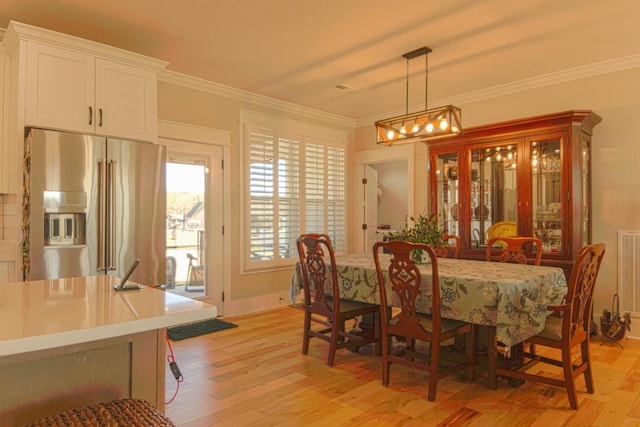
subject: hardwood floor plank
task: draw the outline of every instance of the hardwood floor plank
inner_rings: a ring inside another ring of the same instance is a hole
[[[185,378],[175,399],[166,406],[166,413],[176,424],[187,427],[230,426],[397,426],[514,426],[523,427],[640,425],[640,341],[624,340],[622,349],[609,343],[601,346],[599,337],[595,337],[591,345],[596,393],[587,394],[583,379],[577,379],[579,410],[571,410],[564,389],[532,383],[515,388],[500,380],[497,391],[488,389],[486,374],[479,369],[476,382],[468,383],[463,376],[451,376],[439,381],[435,403],[426,400],[428,374],[402,366],[392,366],[389,388],[381,385],[381,361],[368,347],[355,354],[345,349],[338,351],[335,366],[326,366],[327,343],[312,339],[308,356],[301,354],[303,312],[297,308],[285,307],[277,310],[228,319],[239,327],[172,343],[175,358]],[[167,367],[166,391],[168,400],[173,394],[177,383]],[[532,369],[543,370],[552,376],[559,374],[558,370],[538,365]]]

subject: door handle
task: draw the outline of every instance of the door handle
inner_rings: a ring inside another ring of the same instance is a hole
[[[97,271],[106,271],[105,249],[106,227],[107,220],[106,215],[107,182],[106,160],[103,159],[98,162],[98,196],[97,241],[98,245],[97,250]]]
[[[108,163],[108,185],[109,189],[108,196],[108,234],[107,239],[108,261],[107,268],[112,271],[116,269],[115,239],[116,227],[116,202],[115,204],[116,178],[115,174],[116,166],[116,162],[111,159]]]
[[[93,110],[91,106],[87,107],[89,108],[89,123],[87,124],[92,125],[93,123],[92,124],[93,120]]]
[[[97,126],[102,127],[103,123],[103,112],[102,108],[99,108],[99,125]]]

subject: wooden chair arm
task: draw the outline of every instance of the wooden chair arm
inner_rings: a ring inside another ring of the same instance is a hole
[[[555,313],[552,313],[548,316],[561,316],[563,312],[571,310],[571,304],[563,304],[559,305],[548,305],[547,308],[548,311],[552,311]]]

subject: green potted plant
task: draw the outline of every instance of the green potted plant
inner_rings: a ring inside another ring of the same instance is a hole
[[[435,248],[446,246],[447,244],[444,239],[444,231],[442,226],[438,222],[436,215],[429,215],[423,212],[416,218],[412,216],[408,218],[413,225],[410,227],[405,217],[405,227],[396,232],[389,234],[389,240],[400,240],[409,241],[415,243],[423,243],[431,246]],[[422,251],[417,250],[412,252],[412,258],[418,263],[422,263],[423,255]],[[429,260],[425,258],[425,263]]]

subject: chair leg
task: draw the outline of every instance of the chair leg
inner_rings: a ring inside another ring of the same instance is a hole
[[[587,368],[584,373],[584,377],[586,385],[587,391],[588,393],[593,394],[594,392],[594,386],[590,355],[589,348],[589,342],[585,340],[581,345],[581,362],[587,364]]]
[[[434,401],[436,396],[436,392],[438,379],[440,352],[440,343],[434,343],[432,340],[431,345],[431,355],[429,375],[428,396],[428,401]]]
[[[473,325],[469,333],[465,334],[465,350],[466,360],[470,362],[470,366],[467,370],[467,379],[471,382],[475,381],[475,368],[476,360],[475,356],[476,352],[474,343],[475,333]]]
[[[382,340],[381,335],[381,327],[380,322],[381,324],[380,314],[378,313],[374,315],[374,326],[375,348],[375,352],[376,356],[380,356],[382,352],[381,349],[381,344]]]
[[[571,350],[563,348],[562,351],[563,369],[565,386],[567,390],[568,397],[571,409],[578,409],[578,405],[575,385],[575,381],[573,373],[573,365],[571,355]]]
[[[344,324],[344,319],[334,319],[332,326],[330,344],[328,359],[328,366],[333,366],[335,360],[335,356],[337,348],[338,339],[341,338],[339,333],[341,329],[340,329]]]
[[[488,343],[487,341],[488,349],[487,357],[488,361],[488,366],[489,388],[494,390],[497,389],[496,365],[497,361],[497,349],[496,330],[495,326],[489,326],[488,331]]]
[[[304,355],[308,354],[309,344],[310,338],[309,331],[311,326],[311,322],[310,315],[308,312],[305,313],[304,326],[303,342],[302,353]]]
[[[389,357],[390,350],[391,344],[390,346],[391,337],[385,334],[385,335],[381,337],[382,345],[382,383],[386,388],[389,384],[389,380],[390,366],[388,355]]]

